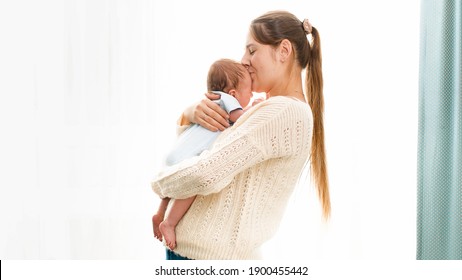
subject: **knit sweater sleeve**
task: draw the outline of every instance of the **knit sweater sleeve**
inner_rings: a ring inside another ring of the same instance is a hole
[[[168,197],[180,199],[198,195],[206,195],[218,192],[230,184],[236,175],[254,165],[271,158],[288,156],[296,151],[296,139],[291,139],[291,128],[296,123],[296,119],[307,119],[302,110],[294,110],[294,101],[288,102],[280,98],[271,98],[267,101],[260,103],[256,107],[240,118],[236,124],[221,135],[211,150],[203,152],[200,156],[189,159],[162,171],[159,175],[151,184],[155,193],[162,197]]]

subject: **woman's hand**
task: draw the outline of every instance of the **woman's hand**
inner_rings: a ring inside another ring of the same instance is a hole
[[[204,127],[209,130],[214,131],[222,131],[226,128],[230,126],[228,121],[229,117],[226,111],[222,109],[219,105],[212,101],[212,100],[221,98],[220,96],[215,94],[206,93],[206,98],[202,100],[198,103],[193,105],[186,109],[184,113],[184,117],[192,123],[196,123]]]

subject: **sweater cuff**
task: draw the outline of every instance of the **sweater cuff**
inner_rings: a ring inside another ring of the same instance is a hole
[[[184,115],[184,113],[182,113],[180,117],[177,121],[177,125],[180,126],[186,126],[191,125],[191,123]]]
[[[159,183],[157,182],[151,182],[151,186],[153,191],[162,199],[166,197],[162,195],[161,187]]]

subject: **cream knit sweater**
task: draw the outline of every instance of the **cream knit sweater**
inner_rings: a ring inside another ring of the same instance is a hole
[[[244,114],[236,123],[221,134],[210,151],[206,151],[198,156],[166,169],[152,183],[153,191],[162,197],[183,198],[198,195],[193,204],[176,228],[177,245],[175,253],[193,259],[259,259],[259,247],[275,234],[290,196],[309,157],[312,137],[312,114],[309,106],[301,101],[286,97],[272,97],[256,106]]]

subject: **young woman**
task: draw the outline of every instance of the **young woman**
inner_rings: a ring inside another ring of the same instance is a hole
[[[193,160],[181,163],[163,171],[152,183],[153,190],[162,197],[183,198],[197,195],[196,199],[176,228],[176,244],[175,253],[168,251],[168,258],[211,259],[260,259],[259,249],[263,243],[273,236],[278,227],[288,200],[306,164],[310,161],[312,177],[317,187],[325,218],[329,217],[330,205],[324,144],[323,119],[323,104],[320,38],[316,29],[306,20],[302,22],[289,12],[275,11],[264,14],[252,21],[242,62],[251,75],[253,92],[267,92],[267,100],[253,107],[232,126],[221,134],[210,151],[202,154]],[[220,128],[217,124],[226,119],[226,114],[208,101],[204,101],[185,112],[182,123],[195,122],[210,128]],[[306,90],[303,92],[302,71],[306,67]]]

